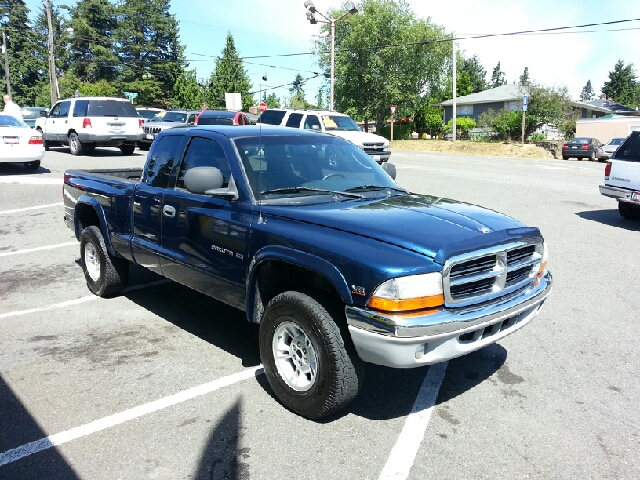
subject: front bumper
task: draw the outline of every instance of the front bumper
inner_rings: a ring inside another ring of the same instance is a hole
[[[373,158],[377,163],[381,163],[385,162],[389,160],[391,156],[391,152],[387,150],[388,151],[368,151],[364,150],[367,154]]]
[[[600,185],[599,190],[602,195],[622,201],[630,202],[635,203],[639,203],[631,200],[631,195],[635,192],[637,192],[637,190],[630,189],[605,185]]]
[[[413,317],[403,317],[384,314],[360,307],[350,306],[345,308],[349,332],[360,358],[364,361],[394,368],[412,368],[437,363],[461,356],[493,343],[523,327],[536,316],[552,288],[552,275],[547,271],[540,281],[538,286],[529,288],[523,292],[480,305],[454,309],[444,309],[433,314]]]

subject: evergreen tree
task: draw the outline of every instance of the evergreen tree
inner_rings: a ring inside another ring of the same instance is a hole
[[[265,103],[266,103],[268,108],[280,108],[281,106],[281,102],[279,98],[272,92],[264,99]]]
[[[303,77],[298,73],[289,91],[291,95],[288,101],[288,108],[306,108],[307,104],[303,87],[302,86],[304,82]]]
[[[632,107],[636,107],[640,103],[638,83],[632,63],[625,66],[623,61],[619,60],[616,64],[613,71],[609,71],[609,80],[605,82],[602,91],[607,97],[620,104]]]
[[[581,93],[580,96],[581,101],[586,102],[592,100],[595,95],[592,86],[590,79],[589,79],[586,84],[583,88]]]
[[[486,75],[486,71],[478,59],[477,55],[473,55],[471,58],[465,59],[458,63],[461,66],[457,69],[461,73],[465,72],[468,74],[472,89],[471,93],[477,93],[487,89]]]
[[[204,93],[203,89],[198,83],[196,79],[196,70],[186,70],[183,74],[179,76],[173,89],[173,97],[171,101],[171,107],[175,108],[192,109],[199,109],[204,100]]]
[[[120,73],[123,84],[123,90],[139,93],[138,103],[142,104],[159,105],[167,102],[167,98],[171,98],[177,80],[184,72],[184,48],[179,41],[179,28],[177,20],[169,12],[170,0],[122,0],[117,10],[118,20],[114,35],[118,48],[118,55],[121,67]],[[143,101],[140,97],[142,91],[147,98]],[[162,99],[162,92],[167,96]]]
[[[233,39],[232,35],[228,33],[225,46],[222,51],[220,56],[215,62],[215,68],[211,75],[210,80],[213,85],[208,94],[207,103],[212,108],[226,108],[225,93],[240,93],[242,98],[242,109],[246,110],[255,104],[253,96],[250,92],[252,87],[246,70],[243,65]]]
[[[108,0],[81,0],[73,7],[66,7],[71,17],[69,24],[74,30],[70,51],[71,70],[82,82],[104,79],[108,81],[115,81],[119,74],[119,63],[116,51],[116,45],[113,38],[114,32],[117,27],[116,7]]]
[[[505,73],[501,69],[501,65],[499,61],[495,67],[494,67],[489,84],[490,88],[495,88],[506,84]]]
[[[531,82],[529,75],[528,67],[525,67],[523,72],[521,76],[519,78],[518,84],[522,86],[528,86]]]
[[[39,63],[36,55],[38,47],[29,19],[30,11],[23,0],[5,0],[0,7],[0,28],[5,31],[7,38],[7,52],[9,67],[9,77],[14,101],[21,106],[34,106],[39,89],[38,83],[41,79],[42,67]],[[0,62],[2,74],[0,85],[3,92],[7,92],[5,69],[5,62]]]

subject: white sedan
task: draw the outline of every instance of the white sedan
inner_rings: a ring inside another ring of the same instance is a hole
[[[41,134],[37,131],[33,129],[20,120],[10,115],[0,114],[0,163],[23,163],[27,169],[38,169],[45,152]]]

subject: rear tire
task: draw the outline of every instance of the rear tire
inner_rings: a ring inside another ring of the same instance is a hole
[[[37,170],[39,167],[41,163],[38,159],[37,161],[28,162],[24,163],[25,168],[29,170]]]
[[[138,148],[143,151],[148,151],[150,149],[150,145],[141,143],[141,144],[138,145]]]
[[[123,155],[131,155],[134,153],[135,149],[135,145],[122,145],[120,148],[121,151]]]
[[[568,160],[570,157],[563,155],[562,158],[564,160]]]
[[[287,291],[273,298],[266,307],[260,326],[260,353],[266,377],[277,398],[290,410],[309,419],[316,419],[330,414],[346,406],[357,396],[364,378],[364,362],[358,357],[347,333],[341,334],[339,324],[345,324],[344,311],[319,292],[309,292]]]
[[[598,160],[597,156],[595,151],[592,151],[588,159],[593,162]]]
[[[95,226],[89,226],[83,230],[80,241],[81,259],[81,265],[84,272],[87,285],[90,291],[101,297],[105,297],[115,295],[124,289],[128,283],[129,269],[129,262],[123,258],[112,256],[108,251],[102,234],[99,228]]]
[[[77,134],[74,132],[70,133],[68,138],[70,151],[72,155],[79,156],[83,155],[84,151],[84,146],[80,141]]]
[[[625,202],[618,201],[618,208],[620,215],[624,218],[628,220],[640,220],[640,206],[639,206]]]

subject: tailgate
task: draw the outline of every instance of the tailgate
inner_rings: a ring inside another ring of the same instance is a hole
[[[611,169],[609,177],[605,179],[606,185],[630,189],[640,191],[640,162],[635,162],[615,159],[611,161]]]
[[[90,100],[89,103],[87,115],[91,118],[92,128],[100,132],[108,132],[112,134],[136,134],[141,133],[139,120],[140,118],[134,106],[128,101],[110,99],[108,100]]]

